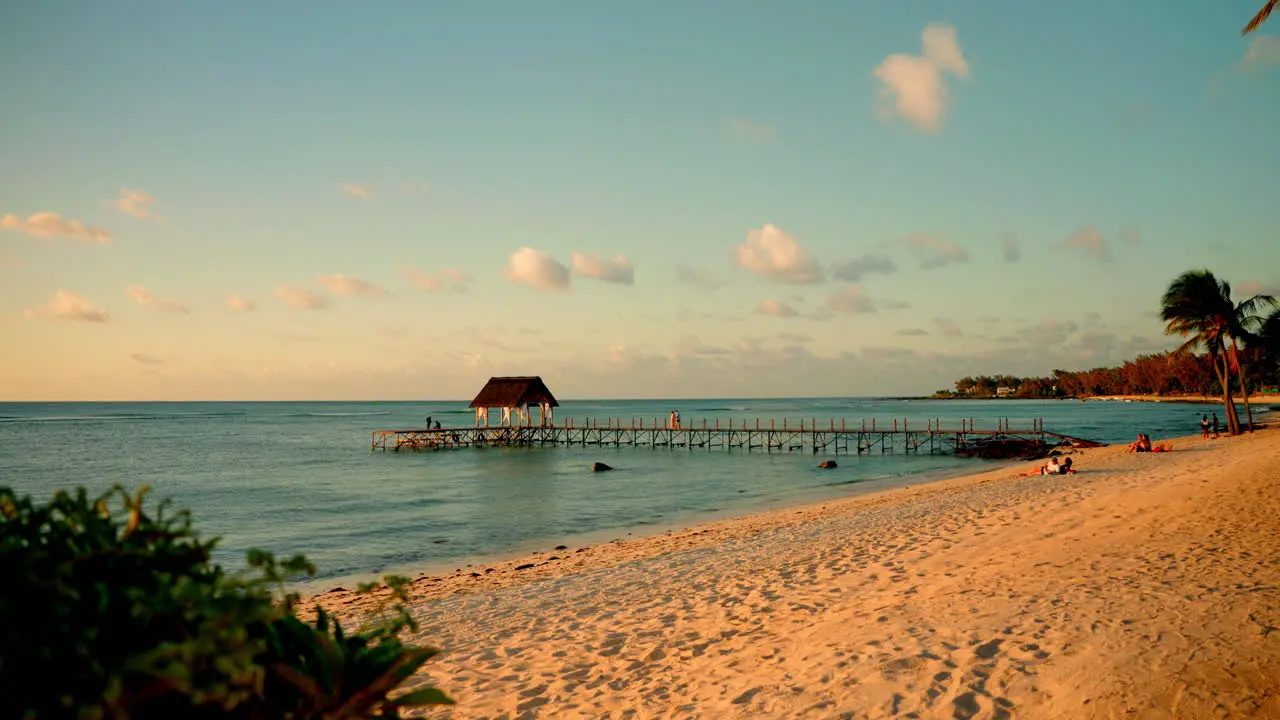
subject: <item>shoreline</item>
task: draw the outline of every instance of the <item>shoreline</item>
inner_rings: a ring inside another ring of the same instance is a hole
[[[646,717],[833,717],[915,712],[920,717],[1107,717],[1125,713],[1236,717],[1280,716],[1280,634],[1267,631],[1280,625],[1280,540],[1269,529],[1280,508],[1272,477],[1280,457],[1280,433],[1267,431],[1215,440],[1176,436],[1170,454],[1129,454],[1122,445],[1076,451],[1077,476],[1018,477],[1023,465],[699,525],[652,537],[542,553],[459,574],[413,582],[411,610],[422,626],[413,641],[445,649],[418,677],[448,691],[460,703],[443,717],[601,717],[633,709]],[[365,611],[370,599],[332,592],[312,598],[342,617]]]
[[[469,572],[492,572],[500,568],[541,562],[563,550],[573,552],[625,542],[639,542],[684,533],[704,526],[735,522],[740,520],[873,496],[898,489],[922,486],[958,479],[1008,466],[1020,461],[974,459],[968,462],[985,464],[983,469],[960,467],[861,480],[844,485],[845,493],[822,497],[812,497],[822,493],[821,488],[810,488],[799,497],[795,495],[777,497],[748,507],[727,508],[675,518],[667,522],[596,529],[576,534],[532,540],[508,549],[430,562],[417,563],[376,572],[356,573],[295,583],[290,587],[309,601],[327,595],[349,593],[349,588],[364,582],[381,583],[384,575],[408,576],[413,584],[459,576],[470,577]]]

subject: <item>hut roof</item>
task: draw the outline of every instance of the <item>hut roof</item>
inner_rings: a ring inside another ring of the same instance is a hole
[[[523,405],[538,405],[545,402],[552,407],[559,407],[558,403],[539,376],[519,376],[517,377],[491,377],[469,406],[473,408],[490,407],[515,407]]]

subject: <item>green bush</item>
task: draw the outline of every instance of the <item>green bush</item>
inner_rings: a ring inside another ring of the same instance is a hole
[[[169,505],[161,502],[153,518],[143,508],[144,487],[132,498],[121,487],[91,501],[84,490],[57,493],[48,504],[40,504],[0,486],[0,699],[7,717],[141,720],[168,718],[318,719],[399,717],[400,707],[453,703],[442,691],[427,687],[392,698],[390,694],[437,651],[408,646],[397,639],[401,630],[416,628],[405,608],[406,579],[387,577],[393,609],[379,608],[369,627],[351,635],[317,606],[314,622],[305,622],[296,615],[297,595],[284,593],[284,578],[314,574],[314,569],[301,555],[279,563],[269,552],[249,551],[249,571],[231,574],[209,560],[217,539],[202,541],[192,529],[188,511],[168,513]]]

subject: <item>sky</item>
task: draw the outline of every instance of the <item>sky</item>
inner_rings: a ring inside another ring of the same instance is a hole
[[[1262,0],[864,3],[498,1],[470,2],[15,2],[0,17],[0,400],[349,400],[470,398],[490,375],[541,375],[560,398],[863,396],[927,394],[969,374],[1037,375],[1107,365],[1177,346],[1157,319],[1161,292],[1179,272],[1206,266],[1245,293],[1280,289],[1276,171],[1280,166],[1280,19],[1240,37]]]

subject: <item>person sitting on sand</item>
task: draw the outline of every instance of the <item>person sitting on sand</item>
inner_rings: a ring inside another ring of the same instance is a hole
[[[1137,440],[1128,446],[1128,452],[1152,452],[1152,447],[1151,442],[1148,435],[1140,433],[1137,438]]]
[[[1072,459],[1068,457],[1063,459],[1059,465],[1058,474],[1074,474],[1077,472],[1072,466]]]

